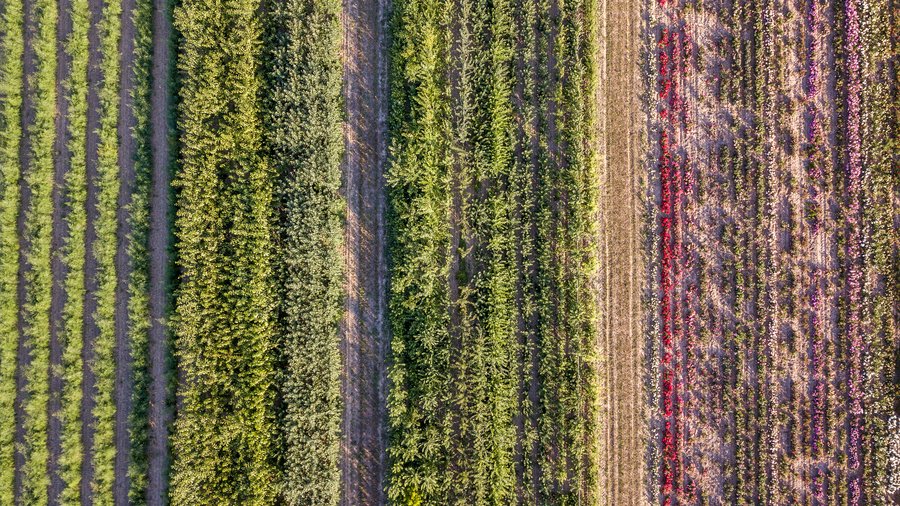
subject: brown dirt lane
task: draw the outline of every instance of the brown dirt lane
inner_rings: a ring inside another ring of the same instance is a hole
[[[345,238],[346,312],[341,332],[344,367],[342,380],[345,405],[341,465],[343,483],[341,505],[380,505],[386,502],[384,491],[386,466],[386,358],[388,342],[386,322],[386,270],[384,171],[386,155],[385,139],[387,104],[386,68],[386,26],[387,0],[344,0],[342,19],[343,28],[344,84],[347,118],[345,126],[344,190],[347,201]]]
[[[14,403],[15,419],[15,439],[16,451],[14,455],[14,493],[17,498],[22,497],[23,481],[23,469],[25,457],[21,450],[25,443],[24,416],[24,404],[27,393],[25,373],[30,363],[30,351],[24,342],[25,314],[23,309],[26,298],[25,276],[29,268],[26,256],[29,245],[25,235],[25,214],[23,210],[28,209],[30,205],[31,193],[25,179],[25,173],[31,165],[31,146],[28,128],[34,121],[35,112],[32,81],[36,68],[33,40],[35,36],[34,5],[33,0],[23,0],[24,24],[21,124],[22,138],[19,146],[20,176],[18,183],[20,198],[20,203],[16,226],[19,239],[19,249],[17,289],[18,310],[18,331],[17,368],[15,376],[16,388],[16,398]]]
[[[69,140],[68,101],[64,84],[71,72],[71,60],[66,53],[64,44],[72,30],[72,23],[69,0],[58,0],[56,93],[57,101],[57,111],[55,126],[53,202],[51,252],[51,273],[53,281],[51,289],[50,336],[50,360],[51,368],[48,413],[48,443],[50,454],[49,468],[50,480],[49,496],[51,504],[56,504],[64,485],[59,473],[59,460],[61,453],[61,444],[62,422],[56,415],[60,410],[63,384],[62,373],[62,348],[59,339],[60,328],[64,324],[63,317],[66,296],[63,284],[67,274],[67,270],[62,256],[65,238],[68,234],[63,206],[64,198],[65,177],[70,167],[70,155],[67,144]]]
[[[172,104],[171,89],[172,68],[171,59],[171,2],[167,0],[154,0],[153,27],[151,111],[152,179],[150,202],[149,258],[150,310],[151,322],[148,345],[151,382],[150,391],[147,505],[161,506],[167,503],[169,457],[168,432],[173,415],[169,397],[170,372],[168,333],[165,319],[168,313],[171,259],[170,254],[171,231],[170,226],[170,162],[171,134],[174,130],[170,113]]]
[[[117,248],[115,258],[115,265],[117,276],[115,303],[115,329],[116,349],[115,397],[116,411],[114,437],[116,446],[114,489],[114,504],[127,505],[130,483],[128,472],[131,452],[129,421],[132,405],[133,379],[128,316],[129,284],[131,264],[128,252],[128,241],[131,231],[129,224],[129,209],[135,184],[135,141],[132,134],[135,124],[132,94],[135,56],[135,33],[134,16],[135,0],[121,0],[120,77],[119,97],[120,103],[118,124],[119,150],[119,169],[120,187],[117,212]]]
[[[642,125],[638,93],[639,87],[640,0],[604,0],[599,3],[598,24],[598,118],[600,166],[600,294],[600,313],[599,348],[601,360],[600,421],[601,438],[600,453],[601,471],[599,496],[601,504],[621,506],[643,504],[643,423],[641,398],[642,380],[642,320],[641,303],[642,257],[640,248],[641,208],[639,172]]]

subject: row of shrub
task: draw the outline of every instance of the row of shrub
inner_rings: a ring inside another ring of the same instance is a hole
[[[181,37],[178,65],[180,83],[178,117],[180,140],[180,166],[174,183],[177,191],[175,226],[177,261],[180,272],[174,315],[175,350],[179,368],[178,407],[171,441],[173,461],[170,499],[173,505],[222,504],[271,504],[276,494],[276,473],[274,465],[274,301],[272,277],[271,220],[272,183],[271,170],[262,153],[262,115],[258,98],[260,91],[261,28],[257,14],[259,2],[244,0],[188,0],[177,6],[173,22]]]
[[[60,441],[59,476],[63,483],[63,488],[58,499],[61,504],[80,502],[83,452],[81,408],[82,404],[83,347],[85,282],[85,239],[87,223],[86,197],[87,193],[86,151],[87,125],[88,33],[90,22],[90,12],[87,0],[72,0],[69,9],[72,30],[64,44],[65,53],[69,61],[68,76],[63,87],[68,127],[67,138],[68,170],[65,175],[63,196],[66,231],[62,255],[65,272],[63,287],[65,293],[62,322],[56,333],[62,352],[62,390],[60,394],[60,410],[57,414],[61,430]]]
[[[340,196],[343,145],[342,117],[341,0],[287,0],[267,3],[265,67],[266,149],[275,179],[273,201],[275,278],[277,287],[277,347],[278,465],[282,470],[280,496],[286,504],[338,504],[341,488],[338,461],[341,444],[341,364],[337,327],[343,313],[343,201]]]
[[[336,504],[340,497],[339,451],[342,414],[338,325],[343,309],[341,162],[343,150],[340,42],[340,2],[299,0],[266,4],[244,0],[208,1],[186,1],[176,9],[175,24],[181,38],[179,56],[180,103],[177,117],[181,150],[176,186],[176,251],[180,274],[175,303],[175,345],[180,374],[178,389],[179,402],[173,437],[172,503],[177,504],[249,503]],[[140,461],[132,468],[143,473]]]

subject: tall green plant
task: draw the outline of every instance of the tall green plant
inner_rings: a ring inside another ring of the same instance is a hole
[[[151,327],[149,294],[150,290],[149,260],[150,204],[152,183],[151,108],[151,81],[153,34],[153,0],[136,0],[134,9],[133,20],[135,31],[134,39],[133,90],[132,95],[135,123],[134,131],[135,153],[134,165],[135,181],[129,211],[130,236],[128,240],[130,267],[128,290],[128,330],[133,373],[132,411],[129,415],[129,434],[130,442],[129,479],[130,483],[129,498],[134,504],[145,504],[147,500],[150,384],[148,335]]]
[[[67,234],[63,248],[63,262],[66,267],[66,275],[63,284],[66,296],[59,338],[62,349],[62,379],[61,408],[57,416],[62,427],[59,463],[60,474],[64,487],[58,499],[64,504],[80,502],[81,476],[83,456],[81,406],[82,402],[83,346],[85,280],[86,184],[87,88],[88,58],[88,33],[90,14],[87,0],[72,0],[70,7],[72,30],[65,44],[65,49],[71,60],[70,74],[64,86],[67,102],[69,168],[65,176],[65,202]]]
[[[181,376],[178,391],[180,402],[172,439],[173,461],[171,500],[174,505],[223,504],[271,504],[275,496],[273,397],[273,310],[270,219],[272,194],[270,169],[260,154],[262,139],[259,66],[261,34],[257,16],[259,3],[251,0],[187,0],[175,11],[175,25],[182,38],[178,66],[181,76],[179,116],[180,127],[181,165],[177,178],[176,243],[180,276],[175,309],[175,345]]]
[[[274,202],[277,227],[278,332],[279,362],[279,424],[283,447],[281,496],[287,504],[337,504],[340,498],[340,473],[338,465],[341,416],[340,379],[341,361],[337,331],[343,308],[342,277],[343,202],[339,194],[343,146],[341,90],[340,25],[341,2],[337,0],[294,0],[271,2],[269,7],[267,117],[268,147],[276,177]]]
[[[99,103],[98,147],[96,180],[91,182],[97,189],[96,213],[93,222],[96,237],[91,252],[96,262],[96,310],[93,316],[98,332],[94,345],[91,367],[95,378],[93,418],[94,439],[91,451],[93,472],[92,497],[94,504],[104,505],[113,503],[113,485],[115,478],[115,396],[115,290],[117,279],[115,263],[117,228],[116,214],[120,184],[119,176],[117,127],[119,112],[119,50],[121,6],[120,2],[105,2],[99,26],[102,80],[98,91]]]
[[[390,166],[387,176],[392,234],[390,248],[392,262],[389,312],[392,331],[390,380],[393,385],[388,398],[391,470],[388,497],[396,503],[447,503],[449,487],[443,476],[449,460],[451,429],[447,412],[450,361],[448,260],[449,234],[449,112],[445,72],[448,53],[444,23],[446,5],[439,0],[406,0],[394,3],[390,127]]]

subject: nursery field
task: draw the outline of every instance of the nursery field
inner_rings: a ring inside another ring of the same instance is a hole
[[[686,505],[888,505],[900,503],[900,12],[892,0],[0,0],[0,505]]]
[[[650,31],[646,35],[644,72],[650,88],[646,98],[651,124],[646,164],[648,181],[646,248],[648,252],[647,366],[650,437],[645,484],[650,502],[669,504],[891,504],[897,500],[898,326],[898,181],[897,8],[889,2],[783,2],[776,0],[701,3],[662,0],[646,7]]]

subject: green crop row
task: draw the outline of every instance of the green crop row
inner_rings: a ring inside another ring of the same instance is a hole
[[[92,497],[94,504],[105,505],[113,503],[113,493],[115,453],[115,373],[116,369],[115,346],[115,291],[117,276],[115,262],[117,227],[116,213],[120,188],[117,127],[119,116],[119,51],[121,2],[105,2],[99,24],[100,69],[102,77],[98,92],[99,104],[98,146],[96,180],[91,182],[96,189],[97,199],[93,224],[95,237],[91,252],[96,262],[96,311],[93,316],[98,331],[90,365],[95,377],[93,418],[94,437],[91,451],[93,472]]]
[[[590,280],[593,275],[595,175],[589,136],[593,118],[589,102],[593,86],[591,2],[570,2],[555,17],[550,2],[411,1],[395,4],[393,24],[390,168],[388,175],[392,231],[391,258],[392,388],[389,401],[392,469],[389,497],[399,503],[504,504],[523,496],[537,502],[561,503],[591,498],[596,472],[594,318]]]
[[[187,0],[177,7],[174,20],[181,39],[178,65],[181,88],[178,120],[180,127],[180,167],[175,182],[177,188],[175,230],[178,263],[180,274],[175,311],[175,348],[180,372],[178,394],[180,402],[172,437],[173,468],[170,498],[173,505],[224,504],[272,504],[276,493],[276,473],[273,464],[274,434],[274,313],[270,220],[272,195],[271,172],[261,154],[263,129],[259,102],[261,34],[258,17],[259,3],[252,0]]]
[[[447,92],[446,63],[449,52],[444,27],[448,13],[440,0],[403,0],[393,4],[392,25],[389,166],[387,177],[390,227],[393,231],[389,246],[392,261],[389,311],[392,333],[392,364],[388,374],[392,386],[388,397],[390,477],[388,495],[391,501],[400,504],[449,504],[448,485],[444,475],[450,458],[450,424],[448,400],[450,351],[449,318],[449,211],[450,207],[449,174],[451,163],[448,138],[450,113]]]
[[[55,130],[56,94],[55,90],[56,64],[56,31],[57,7],[54,1],[40,0],[33,3],[30,11],[25,14],[31,19],[25,26],[33,26],[32,42],[34,73],[26,77],[34,109],[33,121],[25,127],[28,143],[27,163],[23,163],[23,180],[31,196],[24,203],[24,254],[27,267],[24,277],[25,298],[21,307],[23,324],[23,343],[29,354],[27,366],[23,370],[25,385],[25,396],[22,400],[24,434],[21,502],[28,504],[42,505],[48,502],[49,477],[46,466],[49,456],[47,443],[49,384],[50,307],[52,278],[50,269],[52,224],[53,152]]]
[[[515,201],[510,199],[508,181],[512,167],[511,74],[512,60],[511,12],[509,3],[497,4],[477,0],[461,2],[458,15],[451,14],[446,36],[456,57],[450,61],[448,94],[451,98],[451,119],[453,166],[450,191],[455,192],[456,226],[459,231],[458,246],[451,250],[451,261],[456,270],[457,296],[451,302],[451,336],[459,341],[451,351],[452,397],[450,403],[456,427],[449,443],[452,464],[445,474],[454,501],[467,504],[506,503],[514,497],[516,480],[513,462],[516,440],[515,427],[512,422],[516,411],[518,380],[516,365],[518,346],[516,329],[515,272],[511,267],[514,252],[509,235]]]
[[[340,0],[294,0],[271,2],[268,7],[267,48],[267,149],[275,176],[274,198],[277,233],[276,276],[279,302],[277,311],[279,424],[281,443],[279,464],[283,471],[280,494],[285,504],[337,504],[340,498],[340,471],[338,465],[342,411],[340,374],[341,360],[337,330],[343,309],[342,279],[343,201],[339,194],[343,148],[340,45],[341,39]]]
[[[0,15],[0,504],[14,504],[14,482],[15,426],[16,372],[18,341],[18,305],[17,296],[19,257],[19,244],[17,230],[17,220],[20,200],[19,189],[19,146],[21,134],[20,117],[22,102],[23,6],[21,0],[13,0],[2,3]]]
[[[86,179],[87,93],[89,8],[87,0],[72,0],[70,7],[72,30],[65,44],[65,50],[71,60],[70,73],[64,87],[67,101],[69,168],[64,180],[67,231],[62,258],[67,270],[63,285],[66,294],[62,324],[58,336],[62,350],[62,377],[61,408],[57,416],[62,428],[59,473],[64,485],[58,500],[65,505],[80,502],[83,453],[81,407],[82,401],[83,345],[85,281]]]
[[[139,0],[135,3],[133,19],[135,29],[134,44],[135,50],[132,100],[135,122],[133,133],[135,145],[134,171],[135,179],[129,212],[130,236],[128,240],[128,252],[130,259],[128,298],[129,340],[133,374],[132,409],[129,418],[130,457],[128,470],[130,483],[129,498],[133,504],[146,504],[148,479],[149,410],[151,377],[150,373],[148,335],[151,328],[149,295],[150,291],[149,259],[150,203],[152,187],[151,104],[152,36],[153,0]]]

